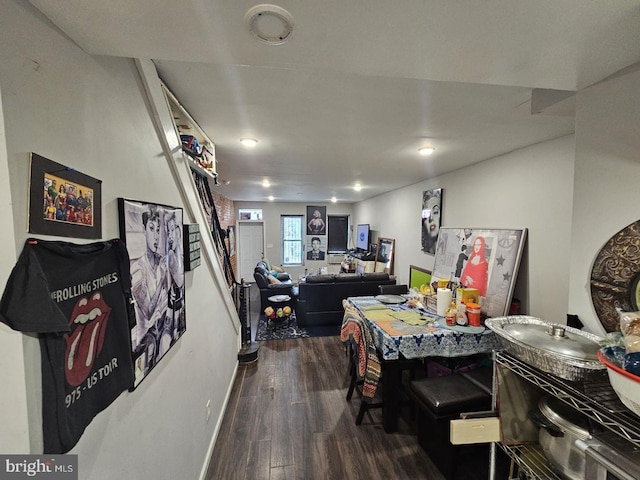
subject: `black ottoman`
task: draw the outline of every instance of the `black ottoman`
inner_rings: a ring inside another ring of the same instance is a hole
[[[437,377],[430,377],[410,382],[411,395],[416,403],[416,426],[418,442],[447,480],[488,478],[489,460],[489,445],[482,444],[472,445],[451,445],[450,440],[450,420],[461,418],[460,413],[467,412],[486,411],[491,409],[491,389],[485,386],[491,383],[492,367],[476,369],[484,372],[474,372],[469,380],[468,373]]]

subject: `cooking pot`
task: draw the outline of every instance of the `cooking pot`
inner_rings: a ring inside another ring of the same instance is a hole
[[[561,477],[568,480],[583,480],[585,473],[585,466],[586,460],[584,452],[575,445],[576,440],[586,440],[591,439],[588,420],[578,412],[565,405],[560,401],[551,397],[542,397],[538,404],[538,409],[529,412],[529,417],[539,428],[539,443],[547,459]]]

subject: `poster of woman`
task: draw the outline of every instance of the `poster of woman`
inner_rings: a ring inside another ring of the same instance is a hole
[[[326,206],[307,206],[307,235],[326,235]]]
[[[487,252],[490,256],[491,250],[487,249],[485,237],[478,235],[474,240],[472,249],[468,260],[464,266],[460,278],[460,284],[465,287],[477,289],[479,297],[486,297],[488,278],[488,271]]]
[[[482,313],[489,317],[502,316],[508,313],[526,237],[527,229],[489,229],[440,227],[434,262],[433,280],[446,279],[465,287],[478,289]]]
[[[138,385],[141,381],[183,334],[186,330],[185,309],[184,258],[182,233],[183,223],[183,210],[179,208],[119,198],[120,218],[120,234],[126,245],[130,256],[132,291],[135,302],[136,325],[131,332],[132,349],[135,366],[135,378],[134,387]]]
[[[431,254],[435,254],[436,250],[436,246],[440,229],[441,207],[442,189],[423,191],[422,214],[421,213],[422,242],[422,251]]]

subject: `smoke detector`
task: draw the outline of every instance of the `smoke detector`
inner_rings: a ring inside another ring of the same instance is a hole
[[[294,22],[292,15],[286,10],[276,5],[264,4],[254,6],[245,13],[245,20],[250,31],[255,37],[264,43],[271,45],[281,45],[288,41],[293,34]]]

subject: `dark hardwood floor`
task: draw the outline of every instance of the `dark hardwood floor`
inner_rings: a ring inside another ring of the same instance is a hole
[[[240,365],[210,463],[207,480],[256,479],[418,479],[441,480],[442,476],[419,446],[411,426],[403,423],[398,433],[387,434],[382,430],[381,410],[372,410],[367,413],[361,426],[354,425],[360,399],[356,393],[350,403],[345,400],[349,381],[347,357],[339,337],[318,337],[304,339],[260,342],[258,361],[252,364]],[[252,293],[252,324],[257,322],[259,300]]]

